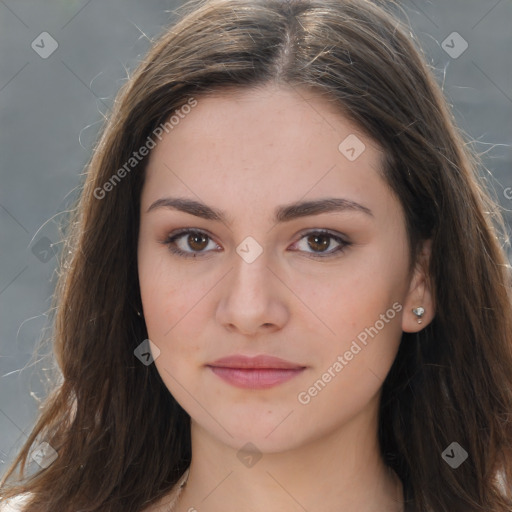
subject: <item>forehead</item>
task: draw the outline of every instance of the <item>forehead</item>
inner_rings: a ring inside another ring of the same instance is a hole
[[[312,90],[267,86],[262,88],[224,91],[220,94],[197,97],[197,105],[167,133],[152,151],[148,164],[143,196],[143,207],[165,192],[217,202],[236,204],[246,207],[295,201],[303,197],[310,199],[335,193],[350,195],[352,200],[361,200],[370,193],[381,194],[386,186],[381,177],[383,154],[381,148],[335,108],[333,103]]]

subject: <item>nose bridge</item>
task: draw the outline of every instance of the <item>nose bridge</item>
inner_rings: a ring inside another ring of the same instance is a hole
[[[245,334],[255,333],[262,327],[282,327],[286,321],[288,314],[286,305],[282,302],[283,298],[279,292],[273,275],[267,267],[269,263],[267,255],[264,250],[259,256],[250,263],[238,254],[234,255],[233,268],[225,285],[221,299],[218,305],[217,318],[219,322],[230,329],[234,328]]]
[[[271,274],[267,268],[268,262],[267,254],[264,250],[254,261],[247,260],[238,254],[235,258],[233,271],[231,274],[230,293],[235,295],[238,301],[251,301],[254,305],[257,301],[264,300],[265,294],[268,294],[268,288],[271,286],[270,279]]]

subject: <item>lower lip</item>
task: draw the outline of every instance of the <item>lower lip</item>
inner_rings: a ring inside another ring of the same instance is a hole
[[[230,384],[241,388],[256,389],[263,389],[272,387],[285,382],[302,373],[305,368],[295,369],[245,369],[208,366],[218,376]]]

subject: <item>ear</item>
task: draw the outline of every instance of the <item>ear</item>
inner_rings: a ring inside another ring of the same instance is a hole
[[[402,318],[402,329],[404,332],[413,333],[420,331],[431,322],[435,315],[435,306],[431,281],[428,271],[431,254],[431,240],[424,241],[416,262],[409,284],[409,290],[404,301],[404,310]],[[424,312],[420,319],[412,310],[422,307]],[[421,319],[421,323],[417,322]]]

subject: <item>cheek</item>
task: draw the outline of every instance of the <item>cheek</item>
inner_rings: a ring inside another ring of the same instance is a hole
[[[309,412],[302,419],[309,428],[315,428],[313,418],[325,418],[326,423],[334,425],[345,422],[359,413],[379,391],[396,357],[401,338],[401,306],[398,293],[392,283],[369,272],[359,274],[352,272],[340,276],[323,294],[315,291],[312,295],[315,311],[329,328],[316,326],[316,336],[312,323],[309,328],[311,344],[315,351],[311,353],[316,363],[301,386],[302,398],[311,402],[303,410]]]
[[[406,282],[405,271],[407,262],[396,251],[393,257],[381,258],[378,251],[359,252],[358,256],[348,259],[335,271],[313,277],[297,275],[293,290],[310,306],[310,311],[305,311],[300,320],[310,335],[315,364],[307,385],[312,385],[320,379],[317,387],[322,388],[324,381],[329,381],[317,403],[320,408],[325,407],[328,415],[329,405],[333,400],[344,404],[345,410],[355,410],[378,391],[396,356],[402,335],[401,320]],[[338,355],[344,359],[341,364],[338,359]],[[325,373],[330,370],[335,377]]]
[[[142,301],[144,308],[144,316],[149,337],[156,343],[161,350],[167,352],[181,350],[181,345],[189,350],[194,346],[194,342],[198,339],[205,326],[205,319],[200,320],[201,313],[200,294],[191,287],[192,291],[188,290],[190,284],[173,282],[169,279],[156,279],[152,284],[144,288],[141,282]],[[177,345],[175,340],[186,340],[186,344]]]
[[[301,316],[300,321],[307,323],[308,330],[316,332],[329,345],[337,340],[341,343],[357,335],[361,330],[374,324],[396,302],[401,302],[404,297],[405,281],[400,271],[393,274],[391,266],[384,265],[382,261],[371,257],[358,257],[328,272],[319,273],[315,275],[297,273],[293,278],[289,277],[294,293],[307,308]],[[398,260],[394,266],[401,265]]]
[[[201,333],[204,329],[204,320],[199,319],[201,305],[193,293],[187,293],[185,283],[179,283],[155,274],[155,280],[147,280],[147,286],[142,297],[144,308],[144,315],[149,339],[159,348],[160,352],[155,361],[156,368],[167,388],[180,403],[187,403],[188,393],[184,392],[183,386],[195,396],[199,391],[195,371],[200,365],[204,357],[201,351],[205,348],[200,345]]]
[[[201,358],[199,342],[206,327],[205,308],[206,303],[204,299],[206,291],[210,288],[204,280],[194,280],[189,276],[174,270],[164,251],[139,250],[139,277],[141,296],[144,312],[144,317],[149,339],[160,349],[160,355],[155,361],[158,370],[171,391],[176,385],[168,373],[179,379],[188,365],[183,361],[200,364]]]
[[[191,291],[195,288],[183,278],[170,264],[169,258],[164,248],[139,247],[138,258],[138,268],[141,297],[144,310],[144,316],[149,333],[162,340],[170,332],[179,319],[185,315],[193,298]]]

